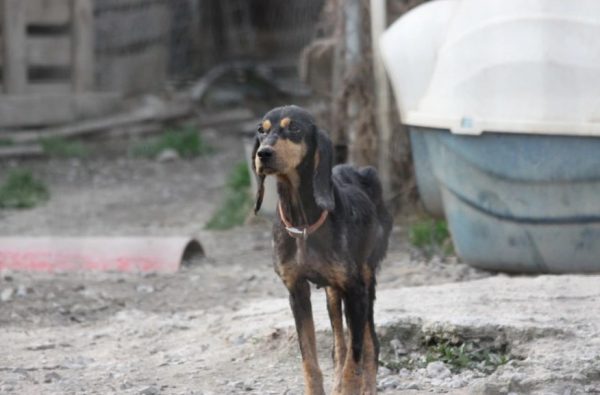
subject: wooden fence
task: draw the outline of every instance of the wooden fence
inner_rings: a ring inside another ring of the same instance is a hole
[[[0,90],[0,128],[45,125],[66,122],[82,117],[104,112],[109,107],[114,105],[116,95],[92,93],[94,88],[94,54],[93,9],[91,0],[0,0],[0,23],[2,27],[0,38],[2,49],[0,53],[0,66],[2,70],[2,84]]]
[[[96,74],[98,84],[101,89],[116,90],[127,95],[132,95],[157,90],[163,87],[167,78],[169,55],[169,35],[172,24],[168,0],[94,0],[95,35],[96,39],[95,49],[97,69]]]

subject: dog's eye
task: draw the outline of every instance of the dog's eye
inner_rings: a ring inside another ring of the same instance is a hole
[[[294,122],[291,122],[288,127],[288,129],[292,132],[300,132],[301,130],[299,126]]]

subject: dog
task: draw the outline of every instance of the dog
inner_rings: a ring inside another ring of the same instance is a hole
[[[289,292],[289,301],[294,318],[303,363],[305,394],[316,395],[324,394],[323,380],[318,361],[310,295],[310,282],[325,288],[327,307],[333,332],[334,394],[375,394],[379,347],[374,322],[374,306],[377,269],[387,250],[392,220],[384,204],[381,185],[375,169],[371,167],[357,169],[347,165],[332,166],[333,156],[332,144],[326,133],[318,127],[309,112],[298,106],[291,105],[272,109],[263,118],[258,128],[252,155],[252,166],[258,182],[255,206],[255,214],[261,208],[265,176],[276,176],[279,200],[277,210],[278,216],[273,227],[274,253],[274,268]],[[349,339],[346,343],[343,322],[344,312],[348,329]]]

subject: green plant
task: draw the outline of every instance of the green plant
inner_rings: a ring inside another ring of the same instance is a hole
[[[379,360],[379,365],[387,368],[393,371],[397,372],[403,369],[414,370],[425,367],[426,365],[423,357],[419,357],[415,358],[410,356],[403,356],[382,360],[384,359]]]
[[[216,230],[225,230],[243,224],[246,217],[252,206],[252,201],[249,190],[250,184],[250,175],[246,162],[240,162],[234,168],[230,174],[227,181],[227,186],[223,203],[217,210],[207,224],[205,228]]]
[[[428,256],[438,254],[445,256],[453,254],[454,252],[452,243],[446,222],[442,220],[436,220],[429,218],[413,223],[413,225],[409,227],[409,240],[412,245],[420,249]]]
[[[438,361],[442,361],[452,370],[456,372],[466,369],[473,369],[488,373],[495,371],[498,366],[506,364],[510,360],[509,356],[504,349],[492,347],[482,347],[470,342],[459,342],[455,344],[446,339],[429,345],[426,354],[426,362]]]
[[[89,152],[88,148],[79,141],[72,141],[59,137],[42,139],[40,143],[45,154],[52,157],[67,158],[81,158],[87,156]]]
[[[49,193],[45,185],[39,181],[35,179],[30,171],[17,169],[10,172],[4,183],[0,187],[0,208],[31,208],[49,199]]]
[[[212,148],[207,145],[202,138],[196,126],[188,125],[177,129],[170,129],[159,136],[147,139],[131,148],[131,154],[137,157],[154,158],[166,149],[171,149],[176,151],[181,157],[188,158],[195,157],[212,152]]]
[[[5,146],[10,146],[14,145],[14,142],[12,140],[3,138],[0,138],[0,147]]]

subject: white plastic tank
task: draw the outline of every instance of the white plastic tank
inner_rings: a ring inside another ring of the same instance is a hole
[[[600,0],[438,0],[420,6],[397,21],[385,32],[381,40],[381,51],[392,82],[403,120],[406,124],[450,129],[453,133],[476,134],[486,131],[572,135],[600,135]]]

